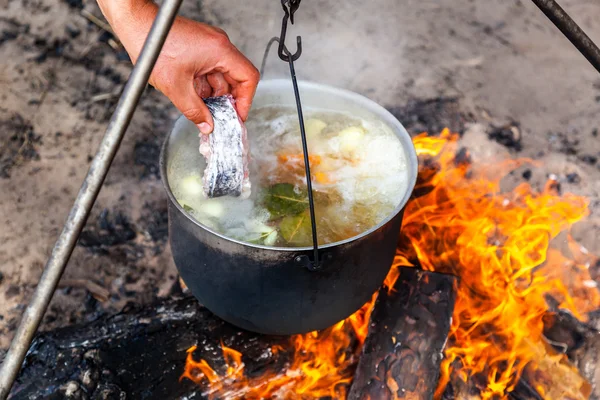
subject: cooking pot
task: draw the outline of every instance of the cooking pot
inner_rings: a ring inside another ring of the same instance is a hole
[[[326,256],[318,271],[298,261],[313,257],[313,247],[285,248],[250,244],[229,238],[196,221],[178,203],[169,186],[167,171],[170,165],[170,150],[188,142],[190,134],[197,138],[198,131],[194,124],[183,117],[179,118],[164,143],[160,158],[162,180],[168,196],[169,239],[175,264],[184,282],[199,302],[225,321],[247,330],[265,334],[286,335],[303,333],[326,328],[351,315],[367,302],[384,281],[395,255],[404,209],[416,182],[418,166],[416,153],[409,134],[397,119],[385,109],[372,101],[355,93],[316,83],[299,81],[299,90],[304,107],[346,112],[360,118],[377,119],[388,125],[401,141],[406,154],[408,169],[408,190],[394,211],[378,225],[360,235],[338,242],[319,246],[319,251]],[[270,105],[295,106],[294,91],[290,80],[266,80],[259,83],[252,108]]]

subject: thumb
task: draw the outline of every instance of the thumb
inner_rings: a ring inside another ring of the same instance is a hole
[[[213,130],[214,125],[212,116],[208,108],[200,96],[201,91],[196,89],[195,85],[189,84],[177,87],[187,87],[188,89],[179,93],[171,99],[173,103],[182,113],[186,118],[197,125],[202,134],[210,134]]]

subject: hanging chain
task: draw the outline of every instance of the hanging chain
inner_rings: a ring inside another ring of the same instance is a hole
[[[289,60],[296,61],[300,56],[302,52],[302,48],[301,37],[297,35],[297,48],[296,52],[292,55],[288,50],[285,44],[285,40],[287,32],[287,24],[288,18],[293,25],[293,16],[300,4],[300,0],[281,0],[282,7],[284,11],[284,16],[282,20],[282,25],[280,37],[279,42],[278,54],[281,60],[288,62]]]
[[[291,54],[285,45],[285,41],[287,30],[287,21],[294,23],[293,17],[299,6],[301,0],[280,0],[284,11],[281,33],[279,38],[275,37],[270,40],[265,51],[262,62],[260,72],[262,77],[270,46],[275,42],[279,42],[278,53],[279,58],[289,64],[291,78],[294,90],[296,104],[300,128],[304,158],[311,225],[313,244],[314,258],[312,261],[307,255],[300,255],[295,258],[295,262],[304,266],[311,270],[318,270],[322,268],[322,262],[331,259],[331,253],[323,254],[321,258],[319,254],[316,222],[308,150],[301,102],[297,80],[294,66],[294,62],[300,57],[302,51],[301,36],[296,36],[297,48],[295,53]]]

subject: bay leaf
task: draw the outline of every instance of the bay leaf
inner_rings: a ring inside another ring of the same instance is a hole
[[[264,232],[260,233],[255,233],[253,236],[246,240],[249,243],[262,245],[267,237],[269,237],[269,235],[273,232]]]
[[[303,212],[309,207],[306,190],[295,191],[294,185],[287,183],[278,183],[268,188],[264,196],[264,205],[270,213],[273,218],[277,218],[287,216],[293,216]]]
[[[305,211],[300,214],[287,216],[282,219],[279,228],[282,238],[289,244],[299,246],[309,246],[312,242],[312,235],[310,215],[309,211]]]

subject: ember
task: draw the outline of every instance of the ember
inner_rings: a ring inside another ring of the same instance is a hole
[[[413,139],[421,164],[420,178],[413,197],[405,212],[401,241],[394,264],[384,284],[390,289],[399,275],[398,267],[416,266],[426,270],[456,275],[460,278],[450,332],[436,397],[440,398],[452,388],[456,398],[478,393],[481,399],[504,398],[515,389],[523,376],[542,398],[586,399],[590,387],[564,355],[554,352],[543,338],[543,317],[549,313],[548,296],[581,320],[586,320],[586,313],[600,307],[600,297],[589,276],[588,267],[595,259],[569,237],[571,259],[551,247],[551,240],[587,215],[587,200],[570,194],[559,196],[550,183],[540,194],[524,183],[507,193],[500,191],[500,177],[489,178],[499,165],[470,165],[468,155],[462,154],[460,162],[456,162],[458,136],[445,129],[438,138],[422,134]],[[227,367],[221,369],[194,359],[194,347],[190,348],[181,380],[188,379],[207,387],[206,393],[215,398],[227,399],[280,398],[324,398],[345,399],[358,359],[355,343],[363,344],[367,334],[370,313],[376,296],[354,315],[327,330],[293,337],[293,357],[285,373],[265,371],[261,376],[246,377],[240,353],[222,345]],[[500,167],[507,173],[529,161],[525,160],[510,160]],[[285,351],[279,347],[273,347],[272,352]]]

